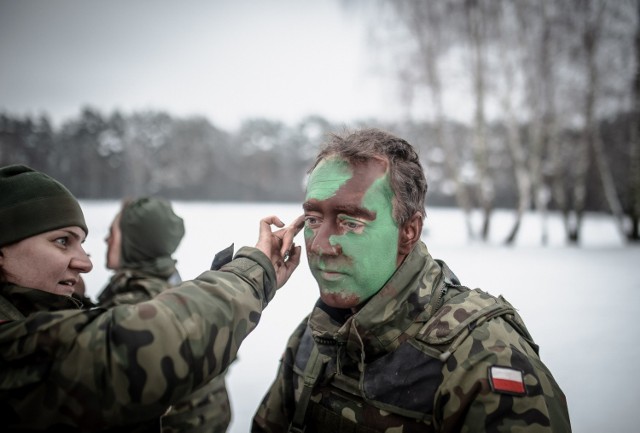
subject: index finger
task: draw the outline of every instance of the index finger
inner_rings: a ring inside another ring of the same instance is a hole
[[[279,227],[284,226],[284,223],[276,216],[269,216],[260,220],[259,231],[259,236],[258,241],[255,246],[262,251],[269,257],[271,257],[272,247],[272,238],[273,234],[271,230],[271,225],[275,225]]]
[[[279,232],[283,232],[282,238],[283,240],[282,246],[280,251],[283,256],[289,251],[293,243],[293,240],[297,234],[301,231],[304,226],[304,215],[299,215],[293,222],[283,229],[279,230]]]
[[[284,223],[275,215],[271,215],[260,220],[260,235],[261,237],[265,235],[271,235],[272,233],[271,229],[271,225],[275,225],[278,227],[283,227]]]

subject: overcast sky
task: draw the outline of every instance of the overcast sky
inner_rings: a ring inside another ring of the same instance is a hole
[[[320,114],[333,121],[344,122],[372,116],[390,120],[398,116],[398,103],[390,85],[385,83],[375,65],[375,54],[367,43],[364,18],[352,10],[343,8],[339,0],[109,0],[32,0],[28,1],[0,0],[0,111],[20,115],[47,112],[56,123],[79,113],[80,107],[90,105],[106,112],[117,108],[126,112],[145,109],[165,110],[178,116],[203,115],[219,127],[234,128],[248,117],[264,117],[294,123],[308,114]]]

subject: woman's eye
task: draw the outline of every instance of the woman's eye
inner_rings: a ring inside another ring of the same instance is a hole
[[[66,237],[62,237],[55,239],[55,242],[63,246],[67,246],[68,244],[68,238]]]

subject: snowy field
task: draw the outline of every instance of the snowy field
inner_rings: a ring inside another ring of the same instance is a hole
[[[429,209],[424,239],[433,257],[445,260],[466,286],[481,288],[495,295],[502,294],[518,309],[534,338],[541,348],[541,356],[567,395],[573,429],[575,433],[636,432],[640,423],[640,384],[637,363],[640,358],[639,326],[634,320],[640,317],[640,246],[628,247],[621,241],[610,218],[600,215],[587,215],[581,247],[565,246],[561,222],[556,214],[549,219],[550,241],[547,247],[540,246],[540,220],[528,214],[515,247],[505,247],[500,244],[512,219],[511,213],[497,211],[492,222],[493,240],[489,244],[467,243],[462,215],[455,209]],[[264,312],[259,326],[245,341],[227,377],[227,386],[232,400],[233,420],[230,431],[234,433],[247,433],[255,410],[275,375],[279,358],[290,332],[311,309],[317,296],[317,288],[303,257],[300,267]],[[183,279],[192,279],[209,267],[214,254],[234,242],[237,247],[256,244],[259,218],[275,213],[287,224],[300,213],[301,206],[292,204],[252,204],[189,202],[174,202],[175,211],[185,219],[186,234],[175,256]],[[85,246],[94,263],[94,270],[85,277],[88,294],[94,298],[108,279],[109,273],[105,268],[105,237],[112,219],[120,205],[117,201],[82,201],[90,232]],[[304,243],[301,234],[296,240],[298,244]]]

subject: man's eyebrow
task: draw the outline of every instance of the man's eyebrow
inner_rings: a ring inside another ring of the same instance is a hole
[[[344,205],[339,205],[335,207],[335,211],[340,214],[345,214],[350,216],[362,218],[367,219],[372,221],[376,219],[377,213],[359,206],[346,204]],[[319,206],[313,201],[304,202],[302,206],[304,211],[312,211],[317,210]]]
[[[366,219],[371,220],[375,220],[377,215],[376,212],[371,211],[362,207],[353,205],[344,205],[340,206],[336,206],[336,211],[341,214],[346,214],[352,216]]]
[[[314,202],[308,201],[306,202],[304,202],[302,206],[304,211],[316,210],[317,206]]]

